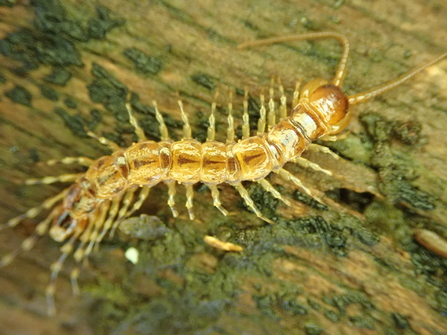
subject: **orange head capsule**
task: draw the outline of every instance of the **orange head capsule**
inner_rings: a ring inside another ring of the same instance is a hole
[[[349,123],[351,116],[349,112],[349,103],[348,98],[339,87],[323,79],[315,79],[305,85],[300,95],[300,103],[307,104],[318,116],[324,123],[328,129],[326,135],[335,134],[341,132]]]

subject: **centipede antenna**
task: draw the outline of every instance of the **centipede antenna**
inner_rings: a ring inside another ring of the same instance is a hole
[[[164,121],[164,119],[161,113],[159,112],[157,104],[155,100],[152,101],[155,110],[155,114],[157,121],[159,124],[159,128],[161,139],[162,140],[167,140],[170,138],[169,135],[168,130]]]
[[[370,99],[375,97],[400,85],[425,69],[435,64],[443,59],[447,57],[447,53],[445,53],[428,62],[414,69],[397,78],[370,90],[353,95],[348,97],[349,104],[354,105]]]
[[[192,137],[192,131],[189,122],[188,117],[184,110],[182,101],[178,99],[178,103],[181,113],[182,120],[184,124],[183,129],[183,138],[186,139],[191,139]]]
[[[276,114],[274,98],[274,78],[272,77],[271,79],[269,91],[269,100],[268,104],[269,108],[267,116],[267,123],[269,130],[270,128],[270,127],[276,124]]]
[[[220,92],[216,91],[214,96],[213,101],[211,105],[211,109],[209,119],[209,126],[207,130],[207,141],[214,141],[215,139],[215,113],[217,104],[217,100],[219,93]]]
[[[244,92],[243,110],[243,114],[242,118],[243,122],[242,129],[242,138],[244,139],[249,137],[250,135],[249,115],[248,110],[248,89],[249,88],[245,87]]]
[[[263,90],[263,88],[260,95],[260,103],[261,105],[259,113],[260,113],[260,117],[258,120],[258,126],[257,135],[261,135],[265,132],[266,118],[265,98]]]
[[[133,114],[131,105],[130,100],[130,93],[129,91],[127,98],[127,102],[126,100],[125,106],[128,112],[129,118],[129,123],[133,126],[139,142],[146,140],[146,137],[143,130],[139,125],[137,120],[136,119]]]
[[[332,82],[336,86],[341,86],[344,78],[346,74],[346,68],[349,56],[350,50],[350,45],[348,39],[343,35],[339,33],[333,32],[319,32],[317,33],[310,33],[295,35],[258,40],[250,42],[244,43],[238,45],[238,49],[257,46],[275,44],[284,42],[288,42],[300,40],[306,40],[319,39],[332,38],[336,40],[341,44],[343,48],[342,55],[340,59],[336,74]]]
[[[228,114],[228,116],[227,121],[228,119],[227,138],[227,143],[231,143],[235,141],[234,119],[233,114],[233,91],[231,88],[229,91]]]

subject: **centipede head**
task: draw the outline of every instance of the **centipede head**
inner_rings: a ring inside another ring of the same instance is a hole
[[[348,98],[338,86],[334,85],[323,79],[315,79],[305,85],[300,95],[300,100],[307,100],[318,112],[320,116],[324,118],[326,122],[331,128],[328,135],[336,134],[344,130],[349,123],[352,115],[349,112],[349,105]]]

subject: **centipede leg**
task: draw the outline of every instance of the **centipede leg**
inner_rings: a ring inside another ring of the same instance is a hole
[[[36,207],[29,209],[23,214],[9,220],[6,224],[0,225],[0,231],[6,228],[10,228],[14,227],[23,220],[27,218],[33,218],[37,216],[40,212],[44,210],[49,209],[54,206],[54,204],[64,198],[67,193],[68,189],[66,189],[54,196],[45,200],[42,204]]]
[[[91,252],[92,251],[97,239],[98,239],[99,235],[102,230],[106,220],[106,216],[109,210],[111,203],[110,201],[106,201],[101,204],[99,218],[94,220],[93,225],[93,229],[91,233],[89,234],[88,239],[89,244],[88,245],[86,249],[85,256],[87,257]]]
[[[249,115],[248,110],[248,103],[249,105],[248,96],[248,89],[249,88],[245,87],[244,92],[243,110],[243,114],[242,118],[243,122],[242,127],[242,138],[244,139],[249,137],[250,135]]]
[[[263,92],[261,92],[260,97],[260,103],[261,105],[259,113],[260,113],[260,117],[258,120],[258,126],[257,135],[261,135],[264,134],[265,130],[266,120],[266,112],[265,101],[265,97]]]
[[[146,186],[142,187],[137,199],[133,205],[130,211],[127,212],[125,216],[122,217],[125,218],[131,215],[138,210],[139,210],[142,205],[147,198],[149,194],[150,190],[150,187],[149,187]]]
[[[193,185],[185,185],[186,191],[186,199],[187,197],[186,203],[186,207],[189,215],[189,219],[192,220],[194,220],[195,216],[193,210],[193,198],[194,194]]]
[[[161,113],[159,112],[157,104],[155,100],[152,101],[155,111],[155,115],[157,120],[159,124],[159,129],[162,141],[163,140],[167,140],[170,138],[169,135],[164,119]]]
[[[216,185],[208,185],[209,189],[210,187],[212,197],[213,199],[213,205],[220,210],[221,213],[226,216],[228,215],[228,211],[223,208],[219,197],[219,191]]]
[[[270,193],[277,199],[281,201],[288,206],[291,206],[291,203],[281,195],[281,193],[277,190],[265,179],[262,179],[257,181],[263,188],[265,190]]]
[[[100,243],[104,236],[113,224],[113,226],[110,232],[110,235],[112,238],[116,229],[124,219],[128,217],[138,210],[139,210],[141,206],[147,198],[151,187],[144,186],[141,190],[137,199],[129,211],[127,206],[126,209],[121,208],[118,213],[118,217],[115,221],[116,213],[116,209],[112,209],[115,214],[109,217],[104,225],[103,230],[95,242],[96,242],[95,246],[98,247]],[[119,201],[118,203],[117,207],[119,205]],[[127,200],[123,200],[123,202]],[[133,192],[132,195],[133,198]]]
[[[83,260],[85,260],[85,245],[89,242],[90,236],[94,227],[96,221],[101,211],[98,209],[93,213],[89,215],[88,221],[86,226],[79,239],[81,241],[80,242],[73,256],[77,263],[79,263]]]
[[[276,113],[274,97],[274,78],[271,78],[271,82],[269,90],[269,100],[268,105],[269,107],[267,117],[267,121],[268,129],[274,125],[276,124]]]
[[[51,184],[59,182],[65,183],[70,182],[72,182],[76,180],[83,175],[83,173],[79,173],[77,174],[65,174],[58,176],[49,176],[37,179],[27,179],[25,182],[26,185],[45,184]]]
[[[104,137],[97,135],[93,132],[89,130],[86,130],[87,135],[95,139],[102,144],[108,147],[113,152],[119,151],[122,149],[117,144],[112,141],[109,140]]]
[[[106,234],[111,228],[119,211],[119,208],[123,195],[120,195],[120,196],[113,198],[108,212],[108,216],[102,228],[101,232],[98,236],[96,240],[96,245],[100,245],[99,244],[102,240]]]
[[[215,112],[217,103],[216,103],[219,92],[217,90],[214,96],[213,101],[211,105],[211,110],[209,118],[209,126],[207,130],[207,141],[214,141],[215,139]]]
[[[143,130],[139,125],[138,122],[134,116],[132,112],[132,108],[129,100],[130,94],[129,92],[129,94],[125,106],[128,112],[129,117],[129,121],[132,126],[133,126],[139,142],[146,140],[146,137]]]
[[[280,121],[281,121],[287,117],[287,100],[286,96],[284,92],[284,88],[279,77],[278,78],[278,82],[280,94],[279,116]]]
[[[51,273],[51,277],[50,282],[46,289],[46,294],[48,314],[50,316],[54,316],[56,311],[54,300],[54,296],[56,285],[56,281],[65,261],[68,256],[73,251],[74,244],[79,236],[79,233],[72,236],[60,249],[62,253],[58,260],[52,264],[50,268],[52,272]]]
[[[130,205],[133,201],[136,188],[133,188],[126,192],[124,196],[122,201],[120,211],[119,209],[118,215],[111,229],[110,236],[114,236],[116,229],[122,221],[123,219],[127,217],[127,215]]]
[[[325,154],[328,154],[333,157],[333,158],[338,160],[341,157],[335,153],[327,147],[320,145],[312,143],[310,144],[309,144],[307,149],[310,151],[317,152],[321,152]]]
[[[190,126],[188,117],[184,110],[182,101],[180,100],[179,99],[178,103],[181,113],[182,120],[184,124],[183,127],[183,135],[184,139],[191,139],[192,137],[192,131]]]
[[[319,198],[314,195],[311,191],[302,184],[301,180],[296,177],[288,171],[284,169],[279,169],[281,170],[276,171],[283,179],[287,181],[291,181],[293,183],[302,190],[308,195],[316,200],[321,203],[323,203]]]
[[[176,181],[169,181],[171,182],[166,182],[166,183],[168,187],[168,206],[170,207],[173,217],[177,217],[178,215],[178,213],[175,208],[175,200],[174,198],[176,193],[175,182]]]
[[[52,159],[47,161],[46,164],[50,166],[60,163],[67,165],[76,164],[78,164],[82,166],[89,166],[95,161],[87,157],[65,157],[61,159]]]
[[[235,140],[234,119],[233,114],[233,91],[234,90],[230,89],[229,94],[228,113],[227,121],[228,125],[227,132],[227,142],[232,144]]]
[[[38,224],[34,230],[34,234],[25,239],[21,244],[20,247],[14,250],[0,259],[0,268],[4,267],[8,265],[22,252],[31,250],[35,244],[37,240],[47,232],[49,225],[58,211],[54,211],[45,219]]]
[[[322,172],[330,176],[331,176],[334,174],[330,171],[322,168],[317,164],[312,162],[302,157],[299,157],[295,159],[292,161],[306,168],[310,168],[316,171]]]
[[[299,104],[300,91],[301,81],[297,81],[296,86],[295,84],[295,89],[293,93],[292,104],[293,107],[297,106],[298,102]]]
[[[247,191],[241,183],[238,183],[233,185],[237,190],[241,196],[244,200],[247,206],[261,219],[271,224],[274,224],[274,222],[267,218],[263,216],[261,212],[257,209],[253,201]]]

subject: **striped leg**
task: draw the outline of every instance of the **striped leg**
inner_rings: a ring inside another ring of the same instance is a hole
[[[101,232],[96,239],[96,245],[99,245],[101,241],[102,241],[106,234],[111,228],[119,211],[121,201],[124,195],[121,195],[113,198],[112,201],[108,214],[107,218],[103,226],[102,227]]]
[[[276,114],[274,96],[274,78],[271,78],[271,82],[269,92],[269,100],[268,105],[269,107],[267,116],[267,120],[268,130],[272,126],[276,124]]]
[[[67,165],[76,164],[78,164],[82,166],[89,166],[95,161],[87,157],[65,157],[61,159],[52,159],[47,161],[46,164],[50,166],[60,163]]]
[[[292,108],[294,108],[299,102],[299,97],[300,93],[299,90],[301,85],[301,81],[298,81],[296,84],[295,89],[293,93],[292,104]]]
[[[226,216],[228,215],[228,211],[223,208],[219,198],[219,191],[216,185],[208,185],[209,189],[210,187],[212,197],[213,199],[213,205],[220,210],[221,213]]]
[[[341,157],[335,153],[327,147],[320,145],[312,143],[310,143],[307,149],[310,151],[317,152],[322,152],[322,153],[331,155],[333,158],[338,160]]]
[[[277,199],[281,201],[288,206],[291,206],[291,204],[287,199],[283,198],[283,197],[280,192],[275,189],[266,179],[262,179],[257,182],[263,187],[263,189],[270,193]]]
[[[150,187],[145,186],[143,187],[142,187],[138,197],[134,204],[133,205],[130,211],[129,211],[124,215],[123,215],[122,219],[124,219],[128,217],[134,213],[134,212],[138,211],[148,196],[150,191]]]
[[[120,151],[121,149],[117,144],[112,141],[109,140],[104,137],[97,135],[91,131],[87,129],[86,128],[86,132],[88,136],[93,138],[95,139],[102,144],[108,147],[113,152]]]
[[[54,316],[56,312],[55,304],[54,299],[54,295],[56,287],[56,281],[59,274],[68,255],[72,253],[75,243],[80,234],[80,230],[79,232],[74,234],[60,249],[62,253],[58,260],[52,264],[50,268],[51,270],[51,277],[50,282],[46,289],[47,308],[47,312],[48,316]]]
[[[305,192],[308,195],[314,199],[321,203],[323,203],[320,199],[315,196],[311,191],[304,186],[300,180],[288,171],[284,169],[279,169],[281,170],[276,171],[284,180],[289,181],[290,181]]]
[[[41,178],[35,179],[27,179],[25,182],[26,185],[45,184],[51,184],[59,182],[65,183],[70,182],[72,182],[76,180],[84,174],[85,173],[80,173],[76,174],[65,174],[58,176],[49,176]]]
[[[189,215],[189,219],[192,220],[194,220],[195,216],[193,212],[193,198],[194,194],[193,185],[185,185],[186,191],[186,199],[187,197],[186,203],[186,207]]]
[[[287,116],[287,99],[284,92],[284,88],[281,82],[280,78],[278,78],[279,89],[280,93],[280,98],[279,113],[279,117],[280,121],[286,118]]]
[[[162,115],[159,111],[158,108],[157,104],[155,100],[152,101],[152,102],[154,106],[156,118],[159,124],[159,129],[162,141],[163,140],[167,140],[170,138],[169,135],[167,128]]]
[[[233,143],[235,140],[234,120],[233,113],[233,95],[234,93],[232,89],[230,89],[229,94],[228,112],[228,116],[227,121],[228,119],[227,138],[227,143]]]
[[[139,125],[138,122],[134,116],[132,112],[132,108],[129,99],[130,101],[130,92],[129,92],[125,106],[128,112],[130,125],[131,124],[134,128],[139,142],[147,140],[143,130]]]
[[[184,124],[183,127],[183,135],[184,139],[191,139],[192,137],[192,131],[189,122],[188,117],[184,110],[182,101],[180,100],[179,99],[178,103],[181,113],[182,120]]]
[[[258,121],[258,128],[257,133],[258,135],[262,135],[265,131],[266,119],[265,97],[263,92],[262,90],[260,97],[260,105],[261,103],[260,112],[260,117]]]
[[[53,210],[51,214],[45,219],[38,224],[35,229],[33,235],[30,236],[23,241],[22,242],[20,247],[14,250],[0,259],[0,268],[4,267],[8,265],[22,252],[31,250],[35,244],[38,239],[46,233],[51,222],[58,212],[57,210]]]
[[[261,212],[257,209],[253,201],[247,191],[241,183],[238,183],[233,185],[237,190],[241,196],[244,200],[247,206],[261,219],[271,224],[274,224],[274,222],[263,216]]]
[[[133,188],[126,192],[122,201],[120,209],[118,213],[118,215],[113,224],[110,234],[110,236],[114,236],[116,229],[123,220],[128,216],[127,214],[129,210],[129,208],[134,198],[134,193],[135,195],[136,188]]]
[[[246,86],[244,92],[243,111],[243,115],[242,120],[243,118],[242,133],[242,138],[244,139],[250,137],[249,115],[248,110],[248,89]]]
[[[216,102],[219,94],[217,90],[214,96],[213,101],[211,106],[211,110],[209,118],[209,126],[207,130],[207,141],[214,141],[215,139],[215,113],[217,104]]]
[[[170,207],[173,217],[177,217],[178,215],[178,213],[175,208],[175,193],[176,195],[175,181],[169,181],[171,182],[166,182],[166,183],[168,187],[168,206]]]
[[[17,226],[21,221],[27,218],[33,218],[37,216],[41,211],[52,208],[57,202],[64,198],[68,191],[68,189],[66,189],[54,196],[45,200],[42,204],[36,207],[29,209],[23,214],[9,220],[6,224],[0,225],[0,230]]]
[[[312,162],[302,157],[299,157],[293,160],[293,162],[294,162],[305,168],[310,168],[316,171],[322,172],[328,175],[332,176],[334,174],[330,171],[322,168],[317,164]]]

